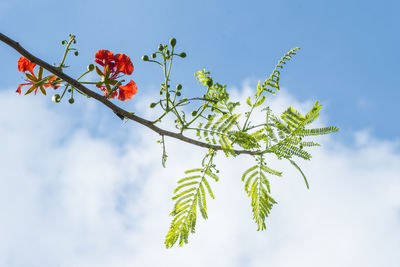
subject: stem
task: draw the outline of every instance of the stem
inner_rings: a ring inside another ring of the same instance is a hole
[[[62,72],[62,69],[64,65],[64,63],[66,59],[67,53],[68,55],[70,45],[72,44],[75,38],[74,36],[72,39],[70,35],[70,39],[67,44],[62,60],[58,67]]]

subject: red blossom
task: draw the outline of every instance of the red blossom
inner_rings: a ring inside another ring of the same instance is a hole
[[[51,86],[55,89],[59,88],[59,84],[55,85],[56,86],[51,85],[51,82],[55,80],[57,76],[51,75],[42,79],[43,68],[41,67],[40,66],[38,78],[34,73],[33,70],[36,65],[35,63],[31,62],[27,59],[24,57],[20,57],[18,61],[18,69],[20,72],[24,72],[29,71],[32,75],[25,73],[27,83],[20,84],[17,89],[16,92],[21,95],[21,90],[22,86],[28,85],[32,85],[31,86],[25,94],[29,94],[33,91],[36,96],[36,94],[39,88],[43,94],[46,94],[45,89],[43,88]]]
[[[130,80],[130,81],[127,85],[123,86],[119,86],[119,92],[118,99],[122,101],[125,101],[131,99],[137,92],[137,87],[136,83],[132,80]]]
[[[101,76],[102,80],[101,84],[96,86],[102,91],[103,91],[105,96],[109,98],[114,98],[118,95],[118,100],[125,101],[131,99],[137,92],[137,87],[136,83],[132,80],[127,84],[123,86],[119,86],[118,89],[110,93],[111,87],[116,84],[117,80],[118,79],[125,74],[126,75],[131,75],[134,70],[133,64],[128,56],[124,54],[113,54],[110,50],[101,49],[95,53],[95,62],[104,67],[102,71],[96,68],[97,73]]]

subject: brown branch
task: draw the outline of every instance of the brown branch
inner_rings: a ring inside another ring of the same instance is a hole
[[[167,136],[178,139],[185,142],[202,147],[207,148],[211,148],[215,150],[222,150],[222,147],[217,145],[212,145],[189,138],[185,136],[180,133],[176,133],[162,129],[156,126],[150,121],[137,116],[121,108],[109,101],[106,97],[96,93],[90,90],[79,82],[68,75],[62,72],[57,68],[40,59],[36,57],[26,50],[17,42],[8,37],[0,32],[0,40],[9,46],[13,48],[19,53],[26,58],[32,62],[42,67],[55,75],[87,95],[95,99],[103,104],[113,111],[118,117],[122,118],[126,118],[137,122],[149,128],[154,131],[163,136]],[[255,155],[260,153],[247,150],[233,150],[237,155],[244,154]]]

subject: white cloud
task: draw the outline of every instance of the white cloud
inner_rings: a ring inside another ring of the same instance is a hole
[[[182,248],[164,249],[163,240],[169,225],[170,197],[176,182],[185,169],[198,166],[205,150],[167,138],[168,161],[166,170],[162,168],[160,162],[161,147],[154,142],[158,136],[138,124],[128,123],[122,126],[98,104],[90,104],[86,107],[79,104],[67,107],[48,104],[48,98],[16,96],[12,93],[1,93],[0,134],[0,168],[1,172],[0,197],[1,223],[0,266],[172,266],[283,266],[398,266],[400,262],[397,255],[400,247],[400,156],[394,147],[399,143],[378,140],[365,133],[356,134],[358,142],[355,148],[336,142],[334,137],[322,137],[323,147],[313,151],[314,159],[310,162],[299,162],[309,179],[311,189],[306,191],[302,178],[293,167],[281,161],[273,161],[272,166],[285,172],[284,178],[271,178],[273,195],[279,203],[273,209],[265,232],[257,232],[251,217],[250,202],[243,190],[240,174],[253,162],[244,156],[233,159],[218,158],[217,163],[221,173],[221,180],[213,185],[216,200],[209,200],[209,220],[199,219],[196,233],[190,236],[190,244]],[[292,105],[305,113],[314,102],[299,103],[284,90],[270,104],[274,111]],[[232,93],[232,97],[241,98],[248,90],[244,85],[244,91]]]

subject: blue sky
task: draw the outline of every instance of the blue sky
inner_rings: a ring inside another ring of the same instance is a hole
[[[157,266],[161,264],[185,266],[185,260],[207,254],[197,265],[234,266],[332,266],[398,266],[400,261],[397,255],[400,245],[400,164],[397,107],[400,96],[398,76],[399,14],[400,4],[396,1],[140,1],[17,1],[3,0],[0,4],[0,31],[19,42],[29,51],[50,63],[58,62],[63,52],[60,43],[70,32],[77,36],[79,57],[71,57],[66,72],[74,76],[79,75],[93,59],[96,50],[105,49],[130,55],[136,68],[132,77],[138,85],[138,94],[123,106],[139,115],[151,117],[148,105],[157,96],[162,75],[157,66],[140,61],[141,56],[153,52],[160,42],[167,42],[170,37],[178,38],[177,49],[187,53],[188,57],[175,63],[172,80],[183,84],[188,95],[197,95],[200,89],[192,74],[204,67],[212,73],[214,80],[227,85],[237,99],[244,99],[259,80],[268,76],[281,56],[296,45],[302,48],[281,74],[282,93],[270,100],[276,111],[291,105],[307,110],[316,99],[323,104],[321,124],[338,125],[340,132],[322,140],[324,146],[315,152],[315,160],[303,165],[311,180],[311,191],[306,191],[297,173],[276,162],[288,175],[288,179],[274,182],[276,198],[280,204],[273,208],[267,231],[258,234],[252,221],[248,201],[242,190],[237,168],[248,161],[235,161],[235,167],[221,157],[220,166],[225,181],[215,185],[220,197],[210,204],[210,219],[199,226],[188,247],[166,251],[162,245],[164,234],[168,226],[169,197],[184,167],[193,163],[184,153],[191,153],[200,160],[204,151],[169,140],[169,161],[167,170],[159,166],[159,147],[155,142],[157,136],[137,124],[122,124],[113,114],[98,104],[79,97],[74,105],[52,103],[49,96],[19,96],[14,93],[22,77],[17,68],[18,53],[4,44],[0,44],[2,59],[0,86],[1,103],[0,128],[1,210],[5,211],[1,233],[0,266]]]

